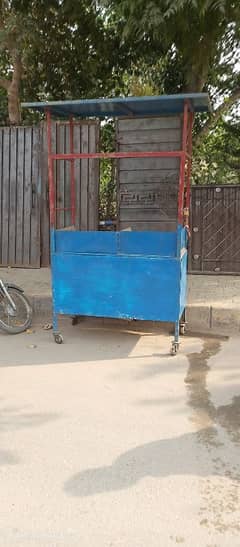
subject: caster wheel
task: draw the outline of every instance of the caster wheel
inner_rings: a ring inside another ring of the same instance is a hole
[[[71,319],[72,325],[74,326],[78,324],[83,320],[82,316],[73,316]]]
[[[79,317],[75,316],[73,317],[72,318],[72,326],[74,326],[78,324],[78,318]]]
[[[172,356],[176,355],[178,351],[179,347],[179,343],[175,342],[173,342],[171,347],[171,351],[170,352]]]
[[[180,335],[184,335],[186,330],[186,325],[185,324],[181,324],[179,330]]]
[[[62,344],[63,342],[63,338],[61,334],[55,334],[54,337],[55,342],[58,344]]]

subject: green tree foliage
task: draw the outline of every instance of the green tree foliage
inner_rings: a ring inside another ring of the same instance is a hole
[[[5,59],[0,85],[7,91],[9,84],[15,75],[14,57],[17,53],[18,67],[18,80],[15,89],[15,108],[19,101],[19,97],[23,100],[33,100],[74,98],[83,96],[96,97],[107,95],[119,94],[121,87],[122,75],[129,61],[126,48],[119,49],[120,38],[116,28],[111,25],[106,25],[101,11],[91,2],[87,0],[80,0],[76,2],[72,0],[14,0],[7,2],[2,1],[2,35],[0,32],[0,44],[4,53]],[[19,123],[20,117],[19,113],[14,117],[10,118],[11,123]]]
[[[206,137],[195,150],[193,160],[193,182],[196,184],[240,184],[240,123],[231,121],[225,122],[221,119],[215,129],[209,132]]]
[[[137,94],[141,94],[141,90],[149,89],[159,93],[195,92],[209,91],[214,110],[208,115],[196,116],[195,123],[193,175],[196,182],[216,181],[216,177],[223,182],[229,179],[236,181],[238,176],[235,170],[222,160],[224,143],[227,138],[230,146],[234,145],[233,141],[223,128],[225,116],[231,116],[233,123],[239,110],[233,115],[233,106],[239,104],[240,92],[239,52],[240,46],[240,0],[107,0],[102,1],[110,16],[121,22],[122,36],[122,44],[128,44],[131,50],[135,50],[131,70],[126,76],[127,85],[126,90],[133,94],[137,88]]]
[[[115,219],[116,215],[116,180],[115,163],[113,160],[103,159],[100,162],[100,171],[99,208],[99,212],[100,220],[111,219]],[[103,123],[101,129],[101,151],[105,152],[109,152],[114,151],[114,138],[115,132],[113,120],[111,120],[106,123]]]
[[[228,40],[238,39],[240,16],[240,8],[239,1],[222,0],[103,0],[103,4],[107,5],[110,11],[114,10],[123,25],[123,40],[134,44],[140,56],[149,54],[149,50],[159,57],[170,52],[178,61],[181,65],[183,76],[183,87],[185,91],[202,91],[208,79],[209,74],[213,65],[218,62],[221,55],[223,44]]]

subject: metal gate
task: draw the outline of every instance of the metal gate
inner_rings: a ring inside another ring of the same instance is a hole
[[[240,274],[240,186],[226,185],[224,186],[198,186],[192,187],[191,223],[192,234],[189,257],[189,273],[217,273]]]
[[[99,159],[83,159],[75,161],[75,178],[76,214],[76,227],[80,230],[85,231],[98,230],[98,200],[99,178]],[[48,187],[47,138],[46,126],[44,122],[42,129],[41,156],[42,154],[41,167],[41,266],[48,266],[50,261],[49,234],[49,210]],[[71,225],[70,202],[70,178],[71,162],[54,161],[54,169],[56,209],[58,209],[56,217],[56,224],[57,228],[63,228]],[[91,120],[85,121],[74,122],[73,141],[73,150],[77,153],[91,153],[98,152],[99,146],[99,121]],[[69,126],[64,122],[52,122],[52,149],[53,153],[66,153],[70,152],[70,139]]]
[[[40,267],[40,188],[39,163],[40,131],[39,126],[33,127],[8,127],[0,128],[0,203],[0,266]]]
[[[45,124],[32,127],[6,127],[0,128],[0,266],[25,267],[33,267],[48,266],[50,261],[49,240],[49,214],[46,129]],[[85,159],[76,161],[75,174],[76,208],[77,225],[80,230],[96,230],[98,226],[98,203],[99,161],[94,159]],[[58,227],[68,226],[70,216],[68,199],[70,180],[70,161],[66,167],[60,161],[55,169],[56,191],[57,206],[62,210],[58,212],[57,223]],[[75,124],[74,135],[74,152],[98,152],[99,134],[99,124],[94,121]],[[69,134],[66,124],[53,122],[52,127],[54,152],[65,152],[69,150]]]

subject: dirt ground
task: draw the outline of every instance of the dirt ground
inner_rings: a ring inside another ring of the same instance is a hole
[[[240,547],[240,460],[239,456],[240,434],[239,339],[184,337],[177,357],[169,356],[170,336],[156,332],[127,332],[116,326],[112,329],[84,323],[73,327],[64,321],[65,344],[55,345],[51,332],[38,327],[32,332],[14,336],[1,335],[0,380],[0,456],[1,491],[0,546],[41,547],[162,547],[172,547],[178,544],[188,547]]]

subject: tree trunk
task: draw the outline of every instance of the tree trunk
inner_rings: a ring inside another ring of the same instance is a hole
[[[22,68],[21,57],[19,53],[15,49],[12,53],[13,68],[12,81],[5,78],[0,78],[0,86],[4,88],[7,92],[8,100],[8,113],[9,121],[11,125],[16,125],[20,124],[21,120],[20,105],[19,95],[21,78],[22,74]]]
[[[20,107],[19,100],[19,86],[16,85],[12,82],[11,81],[8,91],[8,111],[9,121],[11,125],[19,125],[21,121]]]
[[[13,61],[13,71],[12,80],[10,83],[8,90],[8,109],[9,121],[11,125],[16,125],[20,124],[21,120],[20,105],[19,95],[21,78],[22,74],[22,68],[21,57],[18,51],[13,51],[12,55]]]
[[[203,140],[208,134],[212,130],[213,130],[220,118],[224,115],[226,115],[229,110],[240,98],[240,87],[236,87],[229,96],[229,97],[224,100],[211,114],[206,122],[196,137],[194,141],[195,146],[199,146]]]
[[[186,59],[185,64],[185,82],[184,92],[193,93],[198,93],[202,92],[205,85],[207,81],[209,69],[209,63],[207,57],[204,62],[199,62],[198,66],[193,66],[188,63]]]

